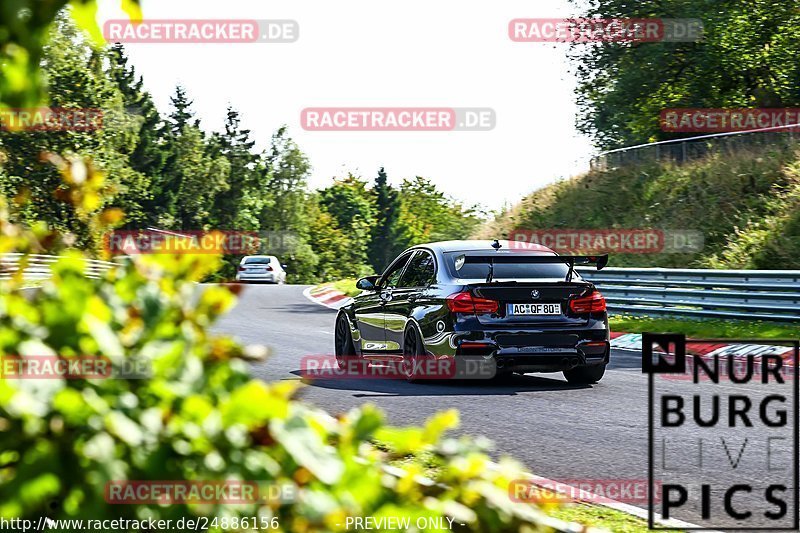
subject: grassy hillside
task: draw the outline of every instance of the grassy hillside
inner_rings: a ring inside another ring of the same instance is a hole
[[[612,256],[610,266],[661,266],[665,267],[783,269],[800,268],[800,145],[789,148],[759,149],[735,155],[716,155],[681,166],[665,163],[652,163],[639,166],[596,171],[548,186],[530,194],[520,203],[482,227],[474,237],[483,238],[506,237],[512,229],[650,228],[696,230],[705,235],[705,249],[699,254],[620,254]]]

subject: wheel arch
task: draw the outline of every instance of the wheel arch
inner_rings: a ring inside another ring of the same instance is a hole
[[[417,320],[412,316],[407,321],[404,327],[403,336],[403,346],[405,346],[405,340],[409,330],[411,329],[415,330],[415,334],[417,335],[422,346],[426,353],[428,353],[428,349],[425,343],[425,338],[422,332],[421,326]]]
[[[334,324],[334,337],[336,334],[336,325],[342,316],[347,323],[351,335],[351,339],[356,355],[362,355],[361,348],[361,338],[359,330],[355,325],[354,320],[350,313],[354,313],[352,306],[345,306],[338,310]],[[348,314],[348,307],[350,307],[350,311]]]

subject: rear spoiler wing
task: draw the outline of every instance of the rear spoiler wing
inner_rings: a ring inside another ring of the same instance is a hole
[[[575,265],[595,265],[598,271],[603,269],[608,263],[609,258],[608,254],[598,255],[526,255],[510,254],[468,255],[463,255],[463,264],[489,264],[491,268],[487,277],[487,282],[491,282],[493,275],[493,266],[496,264],[544,264],[563,263],[569,266],[566,281],[571,281],[574,271]]]

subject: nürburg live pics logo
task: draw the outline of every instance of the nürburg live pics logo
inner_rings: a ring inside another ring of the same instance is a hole
[[[722,530],[797,531],[800,526],[798,511],[798,379],[797,371],[798,341],[755,340],[687,341],[683,335],[645,333],[642,337],[643,372],[648,374],[649,458],[649,525],[651,529],[669,529],[655,519],[658,514],[664,519],[678,519],[695,525],[696,530]],[[653,499],[655,485],[659,486],[660,500]]]

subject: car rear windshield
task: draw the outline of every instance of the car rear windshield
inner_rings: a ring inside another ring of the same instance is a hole
[[[270,258],[268,257],[251,257],[245,259],[245,264],[269,264],[270,262]]]
[[[568,267],[565,263],[541,264],[512,263],[508,264],[494,264],[493,279],[535,279],[566,278]],[[468,280],[485,280],[489,272],[489,264],[474,263],[462,264],[460,268],[456,269],[456,259],[466,254],[460,252],[444,253],[448,269],[453,277]],[[575,278],[579,278],[576,273]]]

